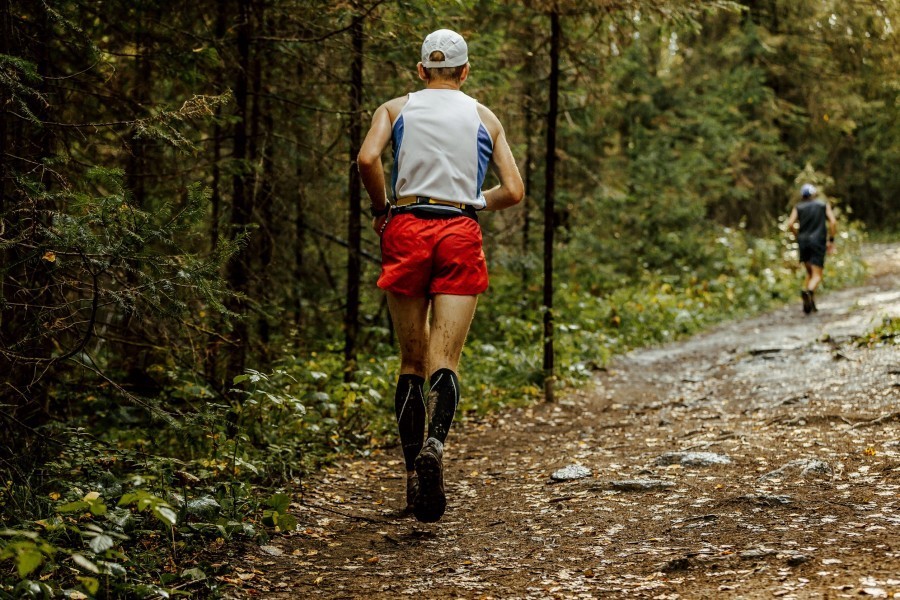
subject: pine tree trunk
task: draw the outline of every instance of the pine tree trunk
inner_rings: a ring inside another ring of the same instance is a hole
[[[218,105],[215,110],[215,118],[213,128],[213,151],[211,193],[210,200],[211,204],[210,227],[210,245],[213,250],[217,249],[219,241],[219,234],[221,203],[221,170],[223,129],[220,123],[221,119],[222,108]],[[216,4],[216,16],[214,33],[217,44],[222,44],[226,33],[226,0],[218,0]],[[217,78],[217,89],[223,89],[221,70]]]
[[[521,248],[522,261],[521,266],[522,293],[524,298],[529,297],[528,288],[531,278],[530,270],[528,264],[528,258],[530,253],[531,217],[529,204],[533,194],[533,182],[535,154],[534,134],[535,118],[534,102],[531,93],[526,93],[524,105],[526,141],[525,170],[524,178],[525,196],[522,209],[523,213]],[[530,68],[527,72],[533,72]]]
[[[554,366],[553,281],[553,260],[555,221],[555,188],[556,138],[558,111],[560,34],[559,14],[555,11],[551,15],[551,41],[550,56],[551,66],[549,82],[549,109],[547,114],[544,225],[544,274],[543,297],[544,312],[543,325],[543,368],[545,400],[553,403],[555,376]]]
[[[210,193],[210,224],[209,233],[211,250],[215,252],[219,247],[222,198],[222,174],[223,138],[225,131],[221,124],[222,106],[217,106],[215,110],[215,117],[212,136],[213,140]],[[204,369],[207,380],[214,382],[218,381],[219,362],[221,346],[217,335],[210,335],[208,341]],[[227,0],[217,0],[214,35],[220,56],[224,52],[222,47],[225,43],[227,10],[226,5]],[[221,89],[225,87],[224,69],[216,69],[216,89]]]
[[[247,232],[252,214],[250,178],[248,164],[251,158],[248,153],[249,86],[251,19],[252,14],[251,0],[238,0],[237,42],[238,60],[234,93],[237,121],[234,127],[233,158],[241,166],[232,177],[232,201],[230,219],[230,234],[234,240]],[[229,309],[238,315],[233,322],[225,378],[225,390],[229,387],[234,377],[244,372],[249,344],[248,335],[249,331],[245,319],[246,304],[241,298],[232,298],[229,302]],[[236,294],[247,294],[249,287],[248,282],[250,271],[250,253],[243,249],[228,262],[227,279],[230,290]]]
[[[363,84],[363,55],[364,17],[358,13],[353,19],[351,27],[353,54],[351,65],[351,74],[349,132],[349,184],[348,195],[349,199],[348,254],[345,323],[345,380],[352,381],[356,366],[359,325],[360,282],[361,262],[360,258],[361,236],[361,185],[356,163],[356,158],[360,150],[362,131],[361,117]]]
[[[252,275],[249,288],[255,302],[262,310],[257,309],[256,330],[259,342],[252,347],[255,353],[255,366],[265,367],[269,361],[268,344],[271,332],[267,314],[277,292],[274,288],[269,268],[272,262],[273,250],[272,238],[273,233],[272,216],[272,178],[273,165],[267,150],[273,123],[271,114],[266,111],[267,105],[262,93],[263,89],[262,77],[264,70],[264,61],[266,56],[261,47],[253,47],[250,64],[250,88],[249,95],[252,100],[252,107],[250,111],[250,133],[248,143],[248,162],[252,165],[250,169],[251,203],[251,221],[260,224],[250,246],[253,250],[248,258],[258,258],[258,263],[250,271]],[[260,31],[266,31],[265,3],[260,3],[253,14],[254,24],[258,24]]]

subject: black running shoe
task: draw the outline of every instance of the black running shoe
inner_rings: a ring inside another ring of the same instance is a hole
[[[413,512],[416,519],[422,522],[435,522],[439,520],[446,510],[446,498],[444,490],[442,458],[443,450],[443,444],[435,438],[428,438],[415,461],[415,467],[419,482],[419,492],[414,501]]]
[[[807,290],[803,290],[801,293],[803,304],[803,313],[809,314],[812,310],[812,297],[811,293]]]
[[[817,312],[818,310],[815,303],[814,296],[814,292],[810,290],[809,295],[809,301],[812,313],[813,312]]]

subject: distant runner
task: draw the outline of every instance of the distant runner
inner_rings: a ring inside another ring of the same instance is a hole
[[[804,313],[808,314],[817,310],[814,297],[815,291],[822,279],[826,253],[832,253],[837,229],[837,221],[829,204],[819,199],[816,187],[811,184],[804,184],[801,189],[801,200],[791,211],[787,225],[788,230],[795,233],[799,248],[799,260],[804,264],[807,274],[801,293]]]
[[[407,474],[406,504],[420,522],[439,521],[447,506],[443,480],[443,449],[460,397],[458,362],[476,307],[478,295],[488,288],[488,275],[476,211],[505,209],[523,200],[524,186],[500,122],[490,110],[459,90],[470,73],[465,40],[455,31],[440,29],[425,37],[417,70],[426,88],[386,102],[377,109],[358,157],[360,175],[370,198],[374,230],[381,236],[382,268],[377,285],[385,291],[400,347],[401,366],[395,394],[395,409]],[[390,141],[394,145],[390,193],[394,203],[388,202],[381,156]],[[501,181],[497,187],[481,192],[488,166]],[[425,375],[430,375],[426,409]]]

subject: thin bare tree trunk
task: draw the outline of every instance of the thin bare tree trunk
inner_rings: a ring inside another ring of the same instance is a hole
[[[359,330],[359,318],[361,263],[360,257],[361,241],[361,185],[356,163],[361,143],[362,131],[361,117],[363,84],[363,54],[364,18],[360,13],[353,17],[351,28],[353,55],[351,66],[350,109],[349,126],[349,208],[347,281],[345,323],[345,381],[352,380],[356,369],[357,349]]]
[[[545,400],[553,403],[555,378],[554,364],[553,283],[553,259],[555,224],[555,188],[556,138],[558,111],[559,76],[560,32],[559,14],[555,11],[551,15],[551,28],[549,109],[547,115],[544,222],[544,274],[543,297],[544,312],[543,325],[543,367]]]
[[[238,120],[234,126],[233,159],[244,166],[236,172],[232,179],[232,202],[230,220],[230,234],[234,240],[246,233],[252,215],[251,196],[248,192],[250,177],[246,165],[250,158],[248,154],[249,85],[251,22],[251,0],[239,0],[238,7],[237,40],[238,59],[234,95]],[[238,315],[233,324],[225,378],[225,389],[235,377],[244,371],[249,344],[248,335],[249,331],[244,319],[246,306],[242,298],[234,298],[229,302],[231,311]],[[228,262],[227,279],[231,292],[242,295],[248,292],[248,280],[250,271],[249,252],[242,250]]]

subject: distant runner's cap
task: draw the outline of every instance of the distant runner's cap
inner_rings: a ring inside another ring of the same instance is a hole
[[[801,197],[805,198],[813,196],[818,192],[815,186],[811,184],[804,184],[801,188]]]
[[[424,40],[421,51],[421,64],[426,68],[456,67],[464,65],[468,62],[467,51],[467,44],[461,35],[451,30],[441,29],[430,33]],[[441,51],[445,59],[441,61],[429,61],[431,54],[436,51]]]

